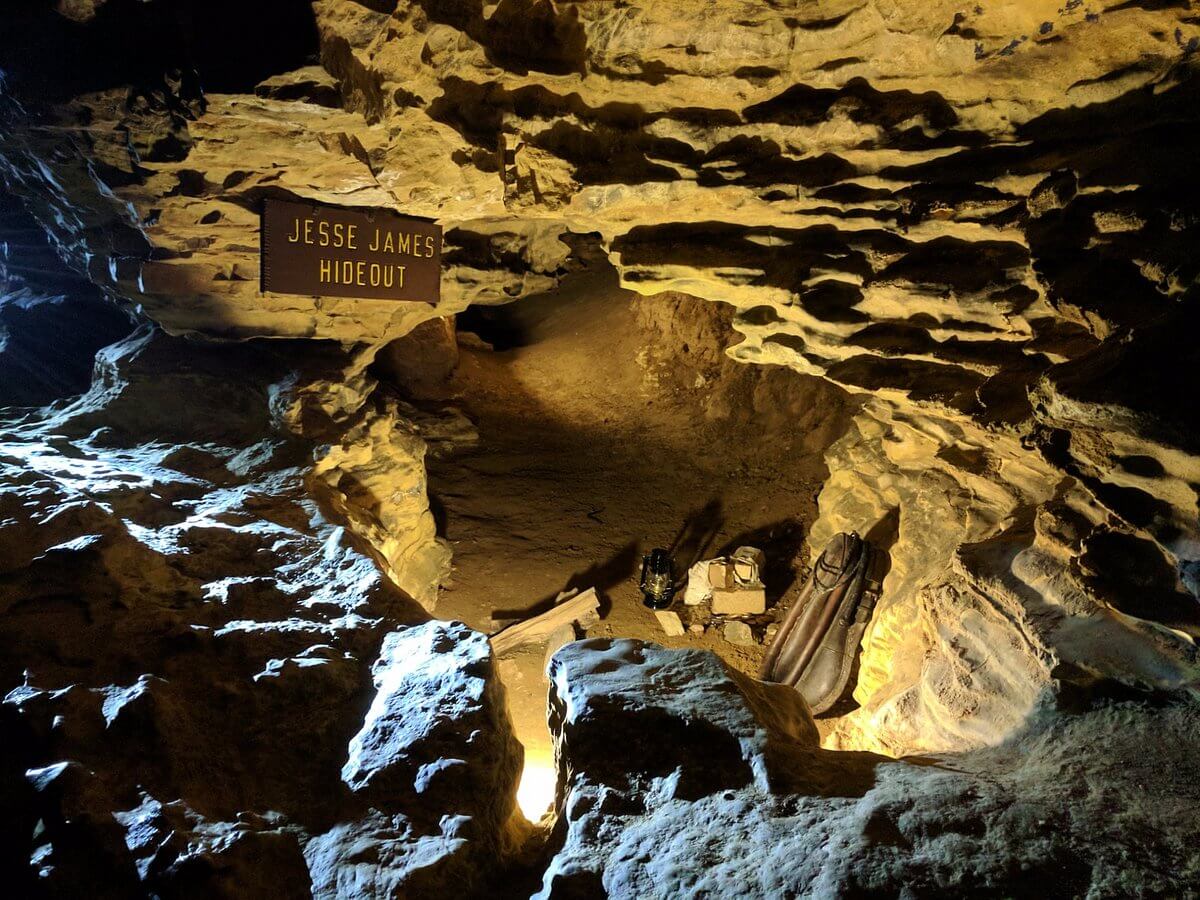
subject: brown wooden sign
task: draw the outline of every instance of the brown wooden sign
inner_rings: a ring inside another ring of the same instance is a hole
[[[439,302],[442,228],[430,220],[401,215],[388,210],[356,210],[306,202],[293,202],[265,199],[261,219],[261,288],[264,292],[324,296]]]

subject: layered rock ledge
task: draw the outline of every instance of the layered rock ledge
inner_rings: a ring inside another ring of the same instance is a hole
[[[560,748],[559,842],[544,885],[546,895],[918,891],[928,895],[1033,891],[1051,877],[1080,894],[1174,893],[1196,880],[1193,747],[1200,676],[1200,426],[1191,378],[1198,364],[1200,25],[1192,2],[998,2],[965,7],[945,0],[823,0],[819,2],[362,2],[173,4],[21,3],[0,41],[0,181],[23,210],[0,218],[27,245],[31,220],[50,242],[23,247],[25,300],[0,304],[0,330],[59,295],[32,270],[68,265],[61,291],[116,303],[140,318],[142,330],[99,356],[96,383],[82,399],[0,420],[0,567],[5,707],[5,791],[23,799],[0,844],[18,857],[35,833],[37,873],[54,889],[252,894],[425,889],[485,868],[505,847],[515,755],[479,636],[425,620],[450,563],[428,505],[423,459],[432,435],[371,367],[404,364],[401,340],[429,320],[553,291],[584,267],[608,266],[631,291],[685,293],[734,307],[735,359],[819,376],[862,401],[848,432],[830,448],[811,547],[846,529],[874,534],[892,563],[863,651],[853,711],[834,722],[824,750],[796,698],[733,676],[716,659],[625,642],[571,646],[555,662],[553,707]],[[267,197],[395,209],[440,220],[447,233],[439,304],[264,296],[258,289],[258,205]],[[432,717],[408,744],[402,642],[420,643]],[[23,346],[1,331],[2,372],[19,372]],[[483,747],[437,717],[464,709]]]
[[[317,338],[358,346],[363,367],[385,345],[427,319],[552,289],[587,260],[606,259],[626,286],[645,293],[674,289],[736,306],[737,360],[786,365],[872,398],[833,452],[813,547],[837,530],[867,530],[894,519],[893,572],[867,642],[855,713],[838,730],[842,745],[898,752],[969,747],[1002,737],[1026,717],[1042,689],[1115,680],[1146,690],[1193,690],[1197,682],[1197,421],[1181,376],[1195,359],[1197,196],[1191,170],[1200,144],[1195,59],[1200,27],[1187,4],[1003,3],[965,9],[948,2],[752,4],[540,2],[372,4],[319,0],[312,33],[321,62],[251,84],[207,57],[197,69],[165,38],[145,64],[182,73],[148,75],[112,53],[139,28],[164,28],[154,9],[70,8],[72,41],[128,75],[132,89],[46,71],[34,54],[68,27],[54,12],[25,14],[31,52],[17,58],[6,95],[0,169],[75,269],[171,331],[219,338]],[[257,286],[257,204],[266,196],[396,208],[437,219],[447,228],[441,304],[261,296]],[[382,505],[346,514],[404,588],[429,602],[446,559],[403,532],[413,516]],[[369,480],[387,425],[363,426],[338,456]],[[984,661],[970,644],[1017,648]],[[88,43],[88,35],[123,35],[114,46]],[[204,92],[204,63],[223,91]]]

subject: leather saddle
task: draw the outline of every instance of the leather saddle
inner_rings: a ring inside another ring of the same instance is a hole
[[[854,533],[840,533],[832,538],[818,559],[812,573],[795,602],[785,616],[763,662],[760,675],[763,680],[791,685],[804,696],[814,714],[825,712],[845,696],[856,668],[861,639],[878,600],[888,560],[887,555]]]

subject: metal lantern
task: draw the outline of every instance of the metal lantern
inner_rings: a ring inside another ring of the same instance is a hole
[[[640,585],[645,605],[653,609],[665,609],[670,606],[676,591],[673,561],[670,553],[666,549],[656,548],[649,554],[643,556]]]

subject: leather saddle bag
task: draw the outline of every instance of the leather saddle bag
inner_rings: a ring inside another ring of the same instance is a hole
[[[887,555],[854,533],[841,533],[832,538],[818,559],[812,573],[795,602],[785,616],[763,662],[760,677],[764,680],[791,685],[804,696],[814,714],[824,713],[844,697],[856,670],[861,640],[879,597],[881,582],[886,567]]]

